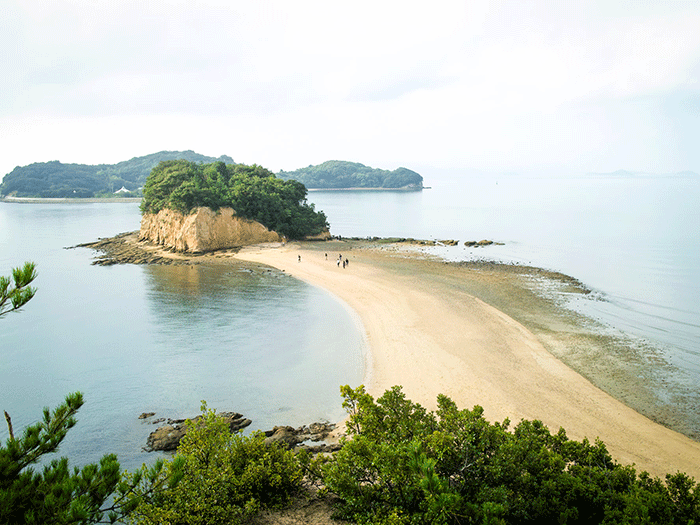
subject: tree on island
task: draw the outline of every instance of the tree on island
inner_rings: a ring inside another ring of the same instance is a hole
[[[315,211],[314,206],[306,201],[307,191],[305,186],[298,181],[278,179],[272,172],[258,165],[231,164],[227,165],[222,162],[204,164],[180,160],[160,162],[152,171],[143,187],[142,213],[156,213],[167,207],[185,214],[198,207],[208,207],[215,211],[223,207],[232,207],[238,216],[259,222],[268,228],[291,239],[296,239],[318,234],[329,228],[325,214]]]
[[[40,162],[16,168],[5,176],[0,184],[0,195],[10,195],[18,197],[59,198],[108,198],[118,196],[141,197],[141,189],[152,169],[161,161],[181,159],[199,163],[219,161],[233,163],[233,159],[225,154],[217,158],[202,155],[188,149],[187,151],[163,151],[112,164],[87,165],[83,164],[65,164],[58,161]],[[124,193],[116,193],[122,188],[128,191]]]
[[[372,168],[356,162],[341,161],[333,160],[315,166],[311,165],[305,168],[301,168],[290,172],[280,171],[277,176],[285,180],[294,179],[304,184],[309,189],[347,189],[351,188],[384,189],[405,189],[420,190],[423,186],[423,177],[414,171],[401,167],[392,171]]]

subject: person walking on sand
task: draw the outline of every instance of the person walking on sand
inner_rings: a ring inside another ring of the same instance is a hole
[[[302,256],[298,255],[298,262],[301,262],[301,257]]]

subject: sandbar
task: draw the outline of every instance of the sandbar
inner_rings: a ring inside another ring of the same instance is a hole
[[[655,422],[603,391],[548,351],[542,339],[522,324],[468,290],[476,289],[463,286],[465,280],[474,279],[487,291],[483,276],[436,262],[427,263],[410,257],[395,257],[369,250],[361,250],[339,243],[289,243],[285,245],[247,247],[235,255],[236,259],[272,266],[308,283],[325,289],[349,306],[361,322],[369,350],[365,386],[375,398],[394,385],[401,385],[407,397],[429,409],[435,409],[438,394],[448,395],[461,408],[483,407],[486,418],[491,421],[539,419],[555,433],[562,426],[572,439],[603,440],[614,459],[623,464],[634,464],[636,469],[660,477],[680,471],[700,480],[700,443]],[[346,269],[336,263],[340,254],[350,261]]]

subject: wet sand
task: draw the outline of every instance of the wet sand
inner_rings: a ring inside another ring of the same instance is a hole
[[[413,257],[408,253],[394,253],[341,242],[249,247],[240,251],[234,258],[276,267],[297,278],[330,291],[354,311],[365,330],[369,352],[365,384],[371,395],[378,396],[393,385],[402,385],[408,398],[430,409],[435,409],[437,394],[448,394],[462,409],[482,405],[489,420],[540,419],[554,432],[563,426],[571,439],[601,439],[616,460],[658,476],[683,471],[700,480],[700,443],[651,420],[597,387],[554,355],[570,355],[577,361],[573,347],[587,342],[569,331],[571,322],[543,310],[528,297],[514,293],[519,287],[508,288],[515,277],[483,269],[468,268]],[[532,320],[533,331],[507,314],[505,310],[521,314],[515,317]],[[350,261],[345,269],[335,263],[340,253]],[[615,373],[602,373],[603,381],[615,382]],[[637,391],[636,387],[622,384],[622,391]],[[577,289],[574,281],[562,285]],[[486,303],[508,305],[498,309]]]

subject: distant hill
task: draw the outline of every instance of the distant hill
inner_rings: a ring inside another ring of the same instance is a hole
[[[112,196],[123,188],[130,191],[119,194],[123,196],[142,196],[141,189],[152,169],[162,161],[179,159],[200,163],[208,163],[219,161],[229,164],[235,163],[232,158],[224,155],[217,158],[202,155],[189,150],[187,151],[163,151],[113,164],[88,165],[82,164],[64,164],[58,161],[35,163],[22,167],[17,167],[5,176],[0,187],[0,195],[8,195],[19,197],[62,198],[71,197],[80,198]]]
[[[621,169],[613,172],[594,172],[588,173],[589,176],[598,177],[634,178],[687,178],[700,177],[698,173],[691,171],[685,171],[670,173],[659,173],[635,172]]]
[[[309,189],[347,189],[351,188],[408,189],[420,190],[423,186],[423,177],[414,171],[401,167],[392,171],[372,168],[359,163],[343,161],[327,161],[319,165],[299,169],[289,172],[281,171],[276,175],[283,179],[294,179],[302,183]]]

